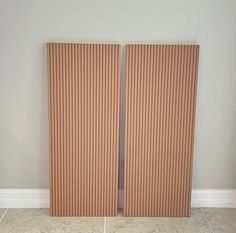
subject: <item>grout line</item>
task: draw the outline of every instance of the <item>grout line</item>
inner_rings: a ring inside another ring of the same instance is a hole
[[[0,223],[1,223],[6,214],[8,210],[8,207],[3,214],[0,219]]]
[[[213,229],[213,228],[208,219],[204,212],[204,211],[201,207],[201,211],[204,217],[210,228],[212,232],[212,233],[216,233],[215,232]]]
[[[106,215],[104,218],[104,233],[106,233]]]

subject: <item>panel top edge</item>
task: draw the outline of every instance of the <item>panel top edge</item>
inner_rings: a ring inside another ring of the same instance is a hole
[[[188,43],[184,44],[177,43],[175,44],[169,44],[159,43],[161,44],[155,43],[128,43],[130,44],[126,44],[126,46],[193,46],[200,47],[200,45],[198,44],[193,44],[195,43],[190,44],[186,44]]]
[[[92,43],[80,42],[82,43],[78,42],[48,42],[45,44],[50,45],[111,45],[120,46],[120,44],[116,43]]]

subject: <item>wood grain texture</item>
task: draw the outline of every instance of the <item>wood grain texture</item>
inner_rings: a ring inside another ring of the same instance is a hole
[[[47,43],[48,59],[48,79],[49,101],[49,130],[50,152],[50,197],[51,215],[56,216],[109,216],[116,215],[117,211],[118,167],[118,148],[119,100],[119,56],[120,50],[119,45],[79,44],[57,43]]]
[[[199,45],[126,45],[126,105],[125,148],[124,216],[189,216],[190,212],[192,177],[192,169],[194,134],[195,108],[198,64]]]

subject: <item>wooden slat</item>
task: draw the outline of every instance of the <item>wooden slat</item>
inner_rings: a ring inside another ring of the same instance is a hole
[[[199,47],[198,45],[126,45],[126,99],[125,154],[124,216],[189,216],[191,200],[193,145],[197,78]]]
[[[80,44],[56,43],[47,43],[48,55],[48,79],[49,101],[49,129],[50,151],[50,195],[51,215],[56,216],[108,216],[117,215],[118,170],[118,147],[119,99],[119,57],[120,49],[118,45]]]

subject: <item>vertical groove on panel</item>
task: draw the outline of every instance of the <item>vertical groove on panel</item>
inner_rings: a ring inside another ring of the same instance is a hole
[[[109,216],[116,215],[117,211],[118,169],[118,149],[119,79],[119,53],[120,49],[118,45],[80,44],[50,43],[47,45],[48,69],[49,117],[49,133],[50,177],[50,204],[52,216]]]
[[[124,195],[124,216],[188,216],[191,202],[192,167],[194,128],[197,78],[199,46],[195,45],[128,45],[126,48],[126,112],[125,135],[125,172]]]
[[[52,81],[50,78],[48,81],[48,121],[49,125],[52,125],[52,119],[51,119],[53,115],[52,108],[53,108],[51,94],[52,96],[52,91],[51,87],[52,85]],[[52,169],[51,169],[53,161],[52,160],[52,131],[50,126],[48,131],[49,137],[49,168],[52,172]],[[48,45],[47,48],[47,58],[48,64],[51,64],[48,67],[47,73],[48,77],[51,77],[52,75],[52,71],[51,67],[52,59],[51,53],[49,53],[50,47],[50,45]],[[53,214],[51,206],[53,206],[52,201],[53,201],[52,196],[50,191],[50,215],[52,215]],[[51,172],[49,179],[50,186],[52,185],[53,175]]]

